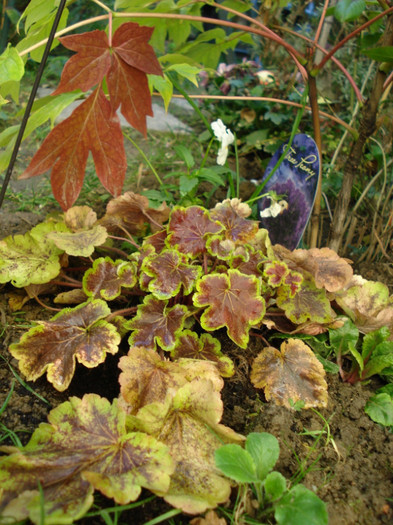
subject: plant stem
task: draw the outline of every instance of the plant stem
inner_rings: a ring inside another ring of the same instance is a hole
[[[314,139],[316,143],[320,157],[318,179],[311,221],[311,233],[310,248],[315,248],[317,244],[319,225],[321,203],[322,189],[322,145],[320,129],[320,125],[318,101],[318,95],[316,82],[316,78],[309,75],[309,95],[310,105],[312,109],[312,116],[314,135]]]

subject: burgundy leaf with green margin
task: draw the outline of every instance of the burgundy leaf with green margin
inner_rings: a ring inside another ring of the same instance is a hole
[[[237,207],[230,201],[228,200],[221,203],[218,203],[215,208],[211,210],[210,214],[212,219],[220,222],[225,228],[225,237],[235,242],[244,243],[254,238],[259,228],[259,222],[246,219],[243,215],[239,214]]]
[[[57,390],[62,391],[68,388],[74,374],[76,360],[88,368],[96,367],[105,360],[107,352],[114,354],[118,351],[120,336],[114,326],[104,320],[110,313],[110,309],[103,300],[93,300],[71,308],[65,308],[48,321],[42,321],[23,335],[19,343],[12,344],[9,348],[10,353],[19,361],[19,368],[28,380],[35,380],[47,372],[47,378]]]
[[[118,408],[117,400],[111,403],[95,394],[87,394],[81,399],[74,397],[52,410],[48,417],[49,424],[41,424],[25,447],[18,449],[14,447],[2,447],[3,451],[12,453],[3,459],[0,468],[0,483],[3,489],[0,501],[0,508],[3,517],[18,519],[30,518],[36,524],[42,523],[40,495],[38,489],[38,480],[42,486],[46,522],[70,524],[84,515],[93,503],[93,489],[98,490],[122,506],[139,498],[142,486],[154,491],[166,492],[174,466],[167,447],[152,437],[140,432],[126,432],[126,414]]]
[[[197,206],[191,206],[187,208],[179,207],[175,207],[171,214],[168,227],[168,242],[170,246],[176,248],[181,252],[195,257],[206,252],[206,243],[210,235],[219,233],[223,230],[223,226],[216,221],[211,219],[208,211],[201,207]]]
[[[92,267],[85,272],[83,279],[83,289],[87,296],[95,298],[101,298],[107,301],[113,300],[120,295],[122,287],[132,288],[137,283],[136,270],[136,264],[122,260],[113,261],[109,256],[104,258],[99,258],[95,260]]]
[[[152,278],[148,285],[149,291],[156,297],[160,299],[168,299],[177,295],[182,287],[184,295],[188,295],[193,291],[196,280],[200,277],[203,269],[199,266],[194,266],[187,263],[187,258],[182,254],[175,250],[171,250],[167,249],[156,255],[151,256],[146,259],[142,269],[146,274]]]
[[[129,327],[133,332],[129,339],[130,346],[135,346],[154,349],[156,343],[162,348],[166,350],[170,350],[174,348],[178,334],[183,328],[188,311],[187,307],[183,305],[176,305],[172,307],[168,307],[168,301],[162,301],[151,295],[144,298],[144,302],[138,306],[138,311],[134,318],[129,321]]]
[[[258,280],[255,276],[242,274],[237,270],[229,269],[227,274],[208,274],[197,282],[197,292],[193,297],[194,304],[199,307],[208,307],[201,316],[201,324],[204,329],[210,331],[226,326],[228,335],[234,342],[242,348],[246,348],[249,338],[249,328],[261,322],[265,313],[265,301],[260,295],[260,285]]]
[[[255,249],[248,245],[247,250],[247,257],[236,255],[232,258],[230,264],[231,268],[236,269],[242,273],[248,275],[254,275],[259,278],[262,274],[262,270],[260,268],[262,264],[266,258],[261,251]]]
[[[267,400],[273,399],[279,405],[291,408],[291,402],[303,401],[305,408],[320,406],[327,407],[327,384],[325,380],[325,372],[323,366],[316,357],[313,351],[302,341],[298,339],[289,339],[281,344],[281,352],[273,347],[266,347],[254,360],[251,373],[251,380],[256,388],[263,388]]]
[[[273,287],[277,287],[281,285],[289,272],[288,266],[284,262],[278,261],[274,261],[266,264],[263,271],[264,275],[267,279],[268,284]]]
[[[186,358],[197,359],[203,359],[215,363],[222,377],[231,377],[234,373],[234,364],[232,360],[221,352],[221,344],[219,340],[204,332],[199,338],[197,333],[185,329],[179,336],[175,347],[171,352],[171,357],[174,359]]]

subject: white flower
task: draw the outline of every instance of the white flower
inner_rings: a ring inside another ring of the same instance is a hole
[[[275,83],[276,83],[275,77],[273,73],[271,71],[267,70],[262,70],[255,73],[261,85],[271,85]]]
[[[284,200],[276,201],[270,196],[267,197],[272,201],[271,205],[267,208],[260,212],[260,216],[261,218],[276,217],[288,208],[288,202]]]
[[[219,119],[211,123],[211,127],[213,131],[215,136],[221,143],[220,149],[219,149],[217,157],[217,164],[224,165],[226,161],[228,153],[228,146],[234,142],[234,136],[230,130],[226,128],[221,119]]]

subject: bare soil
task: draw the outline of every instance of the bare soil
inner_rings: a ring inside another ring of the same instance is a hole
[[[223,393],[225,409],[223,423],[244,434],[254,431],[265,431],[274,434],[280,442],[281,452],[277,469],[289,479],[304,471],[303,483],[328,504],[329,525],[376,525],[393,523],[393,436],[388,430],[372,422],[364,412],[365,403],[380,385],[376,380],[367,385],[352,386],[344,383],[336,376],[328,375],[329,403],[327,408],[320,411],[320,415],[310,410],[297,411],[285,409],[265,401],[262,392],[255,389],[248,380],[252,360],[262,349],[262,341],[253,337],[247,351],[240,350],[226,339],[222,339],[223,351],[235,361],[237,371],[234,377],[226,381]],[[18,365],[8,352],[9,343],[18,341],[24,330],[18,325],[49,317],[53,314],[33,302],[23,305],[23,313],[10,311],[9,299],[16,290],[8,285],[0,285],[0,357],[0,408],[14,382],[14,391],[5,411],[0,415],[0,420],[7,428],[16,432],[23,443],[27,442],[31,434],[41,421],[45,421],[49,410],[73,395],[80,396],[88,392],[95,392],[112,400],[119,394],[117,361],[121,355],[109,356],[103,365],[95,369],[79,367],[68,391],[60,394],[43,377],[30,385],[36,393],[46,399],[47,404],[15,380],[12,370],[18,371]],[[11,213],[12,207],[6,205],[0,212],[0,237],[25,232],[42,220],[42,215],[26,212]],[[122,513],[121,520],[125,523],[141,524],[170,509],[165,503],[157,500],[139,509]],[[371,272],[373,277],[391,286],[393,279],[385,267],[374,264],[372,268],[363,268],[365,276]],[[325,433],[319,440],[303,432],[324,430],[322,415],[328,421],[332,440],[328,441]],[[86,518],[80,523],[87,524],[104,523],[100,518]],[[176,523],[189,523],[191,517],[181,516],[176,518]],[[109,508],[114,502],[99,499]],[[128,351],[126,345],[119,353],[124,354]]]

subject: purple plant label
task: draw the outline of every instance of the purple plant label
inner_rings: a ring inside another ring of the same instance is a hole
[[[268,181],[263,189],[262,194],[273,191],[279,196],[279,206],[272,207],[273,201],[268,197],[263,197],[258,202],[258,208],[261,226],[267,229],[271,240],[273,244],[280,244],[292,250],[297,247],[301,239],[313,208],[318,179],[320,160],[317,145],[311,137],[305,134],[296,134],[294,139],[280,166]],[[276,151],[265,172],[264,179],[268,178],[288,144],[285,143]]]

